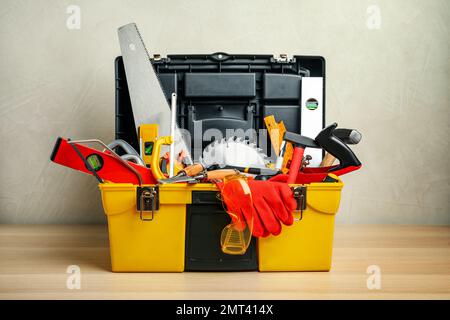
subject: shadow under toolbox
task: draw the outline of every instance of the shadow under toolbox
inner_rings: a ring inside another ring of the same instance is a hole
[[[114,271],[243,271],[251,270],[270,271],[294,270],[298,271],[330,270],[334,221],[334,215],[338,208],[342,182],[334,183],[315,183],[307,187],[311,192],[300,220],[285,229],[279,236],[253,240],[245,255],[228,255],[221,252],[219,240],[221,231],[229,222],[229,218],[216,196],[218,191],[213,184],[159,186],[159,210],[155,212],[153,221],[141,221],[136,206],[134,185],[101,184],[102,199],[110,228],[111,254]],[[172,92],[177,93],[177,122],[179,127],[188,130],[193,138],[195,128],[201,125],[202,133],[211,128],[220,130],[225,137],[228,130],[264,129],[264,117],[271,115],[284,121],[287,130],[308,135],[310,122],[320,129],[324,126],[325,83],[325,62],[322,57],[300,56],[275,58],[270,55],[230,55],[222,53],[207,55],[170,55],[166,58],[157,58],[152,61],[168,101]],[[116,139],[123,139],[139,150],[139,143],[135,127],[122,57],[118,57],[115,62],[116,74]],[[317,96],[315,108],[301,109],[309,95],[303,94],[302,82],[307,83],[306,79],[315,79],[321,81],[314,92]],[[211,141],[192,142],[192,153],[196,158]],[[253,139],[259,138],[259,146],[270,151],[269,137],[245,137]],[[317,102],[321,106],[308,123],[304,114],[317,108]],[[118,201],[117,194],[124,200]]]

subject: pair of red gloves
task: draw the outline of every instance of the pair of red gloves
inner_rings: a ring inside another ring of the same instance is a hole
[[[247,181],[240,179],[236,179],[225,182],[218,182],[217,184],[221,192],[222,199],[226,206],[227,211],[230,216],[239,229],[243,229],[248,225],[254,237],[266,237],[271,234],[277,235],[282,231],[281,223],[289,226],[293,224],[293,216],[292,212],[296,209],[297,203],[293,196],[293,192],[287,183],[267,181],[248,179]]]

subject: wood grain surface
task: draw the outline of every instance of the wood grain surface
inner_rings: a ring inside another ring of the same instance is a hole
[[[336,230],[332,270],[328,272],[293,272],[285,273],[233,272],[183,273],[175,274],[153,273],[111,273],[110,266],[107,230],[105,226],[87,225],[0,225],[0,299],[450,299],[450,227],[418,226],[393,226],[385,225],[369,226],[359,225],[347,226],[337,225]],[[67,276],[66,270],[69,265],[78,265],[81,269],[81,288],[71,290],[66,287]],[[381,274],[381,290],[371,290],[367,289],[367,268],[372,265],[380,266]]]

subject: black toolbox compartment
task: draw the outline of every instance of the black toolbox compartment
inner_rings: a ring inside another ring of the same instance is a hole
[[[165,58],[159,58],[153,62],[168,101],[172,92],[177,92],[178,114],[177,119],[179,127],[189,130],[193,138],[195,125],[201,122],[203,132],[210,128],[219,129],[225,138],[227,129],[259,130],[265,128],[264,119],[267,115],[274,115],[277,121],[283,120],[288,131],[300,132],[301,110],[300,106],[302,77],[323,77],[323,106],[325,111],[325,60],[318,56],[294,56],[290,59],[282,58],[278,59],[271,55],[230,55],[223,53],[202,55],[169,55]],[[185,267],[186,271],[241,271],[258,269],[255,239],[244,256],[233,256],[222,254],[219,245],[221,230],[230,220],[224,211],[222,205],[216,198],[216,192],[193,192],[192,204],[187,207],[186,241],[186,254]],[[139,151],[138,140],[134,123],[122,57],[117,57],[115,61],[116,91],[116,108],[115,137],[126,141]],[[265,150],[271,150],[268,138],[259,141],[254,137],[247,137],[254,140]],[[195,158],[202,150],[191,150]],[[201,141],[202,149],[211,141]],[[192,141],[191,146],[198,145]]]
[[[222,203],[218,200],[216,192],[206,191],[192,191],[192,204],[188,205],[186,214],[185,271],[252,271],[258,269],[256,250],[256,242],[254,238],[244,256],[224,254],[220,249],[220,237],[222,229],[230,222],[230,219],[224,211]]]

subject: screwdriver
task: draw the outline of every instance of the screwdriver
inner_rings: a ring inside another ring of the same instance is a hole
[[[210,181],[215,180],[221,180],[225,177],[231,175],[238,174],[240,171],[233,169],[221,169],[217,170],[207,171],[204,170],[198,174],[194,176],[189,176],[186,174],[166,179],[160,179],[157,181],[161,184],[176,183],[197,183],[206,180]]]
[[[200,163],[196,163],[194,164],[186,167],[181,170],[174,176],[170,178],[166,179],[161,179],[159,180],[161,183],[171,183],[178,182],[184,177],[193,177],[199,174],[203,171],[205,171],[205,167]],[[162,182],[160,181],[164,181],[165,182]]]

